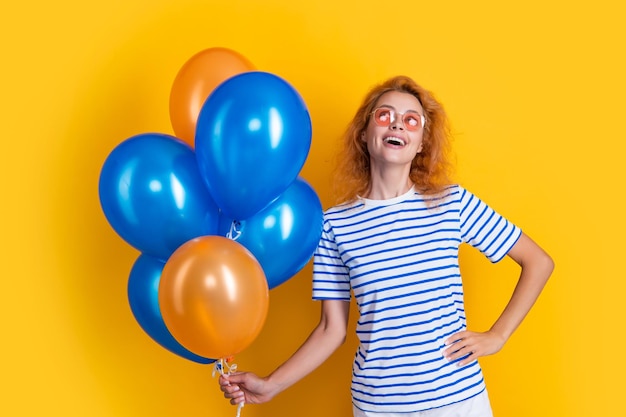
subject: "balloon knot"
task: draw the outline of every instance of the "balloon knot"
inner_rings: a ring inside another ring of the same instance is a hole
[[[237,364],[233,363],[234,357],[230,356],[225,358],[221,358],[215,361],[213,370],[212,374],[213,378],[218,373],[221,375],[229,375],[232,373],[236,372],[237,368]]]
[[[241,224],[238,220],[233,220],[231,224],[230,229],[226,236],[228,238],[236,241],[240,236],[241,234],[241,229],[240,231]]]

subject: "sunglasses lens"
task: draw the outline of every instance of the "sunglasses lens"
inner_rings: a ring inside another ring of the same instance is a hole
[[[410,131],[414,131],[420,129],[422,124],[420,115],[415,113],[408,113],[404,115],[403,116],[403,122],[406,129]]]
[[[377,125],[385,127],[390,125],[391,121],[391,110],[386,108],[379,108],[375,110],[374,115],[374,120]]]

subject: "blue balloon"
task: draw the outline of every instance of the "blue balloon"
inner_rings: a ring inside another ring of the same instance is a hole
[[[321,203],[313,188],[302,178],[297,178],[287,190],[268,206],[258,213],[246,220],[240,221],[233,220],[223,216],[220,220],[220,232],[234,239],[248,249],[259,262],[263,269],[270,289],[274,288],[288,280],[303,268],[313,255],[321,237],[323,222],[323,215]]]
[[[197,166],[195,154],[190,146],[172,136],[161,134],[148,133],[132,137],[119,144],[107,158],[101,170],[99,182],[99,194],[102,210],[113,229],[128,243],[143,253],[165,260],[182,244],[199,236],[215,234],[218,226],[219,210],[204,183]]]
[[[161,314],[158,302],[158,291],[161,274],[165,263],[155,258],[142,254],[137,259],[132,267],[128,282],[128,298],[132,313],[142,329],[156,342],[168,350],[186,359],[203,364],[207,364],[215,361],[195,354],[183,347],[171,334],[165,324]]]
[[[281,78],[270,73],[254,71],[240,74],[226,80],[211,93],[201,109],[196,126],[195,146],[199,169],[215,201],[222,211],[231,218],[244,220],[258,212],[283,193],[297,177],[307,157],[310,148],[312,129],[310,115],[303,100],[296,90]]]

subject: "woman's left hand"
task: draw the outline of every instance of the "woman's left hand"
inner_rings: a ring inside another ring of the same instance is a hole
[[[503,346],[505,342],[504,338],[492,331],[482,332],[463,331],[450,336],[445,342],[446,348],[443,353],[445,358],[451,362],[463,358],[458,364],[458,366],[463,366],[468,364],[482,356],[492,355],[498,352]]]

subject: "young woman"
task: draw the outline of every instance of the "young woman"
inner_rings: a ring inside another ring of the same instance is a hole
[[[353,365],[352,394],[354,416],[462,416],[490,417],[492,413],[478,358],[498,352],[531,309],[555,267],[550,256],[523,232],[466,189],[449,181],[449,131],[445,112],[432,94],[407,77],[399,76],[382,83],[369,92],[347,130],[336,177],[342,203],[325,211],[322,238],[314,257],[313,298],[321,301],[321,319],[308,338],[292,356],[267,377],[260,377],[252,373],[240,373],[221,377],[219,383],[224,394],[233,404],[266,402],[310,373],[326,360],[345,341],[351,293],[356,300],[360,314],[356,330],[360,342]],[[521,268],[518,283],[505,309],[487,332],[467,330],[458,255],[461,242],[474,246],[494,263],[509,255]]]

